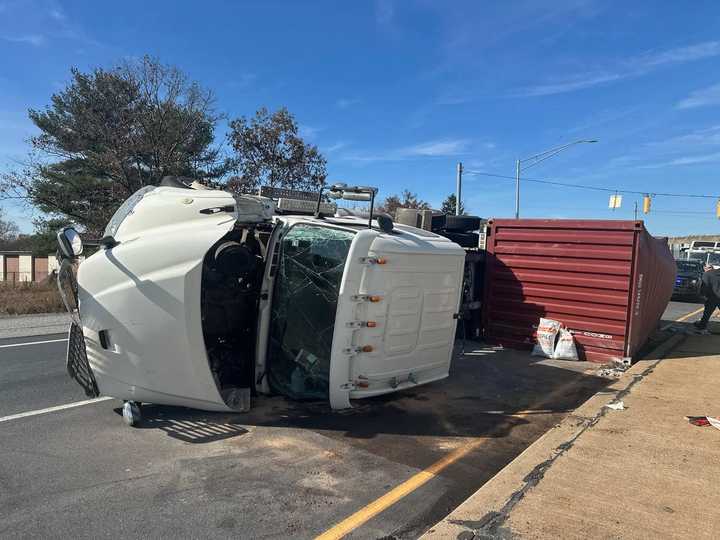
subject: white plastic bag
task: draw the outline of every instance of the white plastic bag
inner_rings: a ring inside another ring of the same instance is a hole
[[[554,359],[573,360],[577,361],[579,358],[574,338],[571,332],[565,328],[561,328],[559,332],[559,337],[552,356]]]
[[[541,318],[537,330],[537,342],[532,351],[532,355],[552,358],[555,345],[556,337],[561,327],[561,323],[557,321],[549,319]]]

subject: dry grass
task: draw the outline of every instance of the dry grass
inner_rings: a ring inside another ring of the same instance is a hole
[[[15,315],[41,313],[61,312],[65,310],[54,280],[44,283],[21,283],[13,284],[0,282],[0,315]]]

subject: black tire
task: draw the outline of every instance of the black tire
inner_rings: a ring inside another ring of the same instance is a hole
[[[466,232],[475,231],[479,229],[481,225],[481,218],[477,216],[467,216],[463,215],[459,216],[451,215],[446,216],[445,230],[452,232]]]
[[[464,248],[477,248],[479,244],[479,234],[473,232],[469,233],[465,232],[452,232],[448,231],[440,234],[449,239]]]
[[[126,424],[132,427],[136,426],[140,423],[142,419],[142,415],[140,405],[135,402],[125,401],[122,410],[123,418]]]

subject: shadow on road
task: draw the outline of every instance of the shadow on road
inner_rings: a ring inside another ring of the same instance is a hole
[[[332,411],[326,402],[298,402],[279,397],[256,397],[251,412],[244,414],[216,414],[173,407],[145,406],[141,428],[163,430],[170,436],[191,442],[209,442],[242,434],[238,424],[255,426],[308,429],[365,445],[382,436],[385,446],[393,440],[406,442],[407,437],[420,438],[504,438],[515,428],[533,421],[530,417],[570,411],[608,384],[609,380],[591,374],[596,365],[585,362],[567,362],[567,368],[542,364],[526,352],[499,349],[473,344],[467,354],[456,356],[448,379],[399,393],[354,401],[352,410]],[[517,411],[523,411],[522,417],[516,416]]]
[[[246,429],[236,423],[226,421],[221,415],[214,415],[210,413],[175,407],[167,407],[149,404],[143,406],[143,419],[135,428],[140,429],[155,429],[165,432],[169,437],[189,443],[198,444],[209,443],[234,437],[248,433]],[[122,416],[122,408],[113,409],[118,415]]]

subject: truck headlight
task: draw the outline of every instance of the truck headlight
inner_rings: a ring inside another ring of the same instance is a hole
[[[698,281],[697,279],[693,279],[691,282],[691,284],[695,285],[695,283],[696,285]]]

